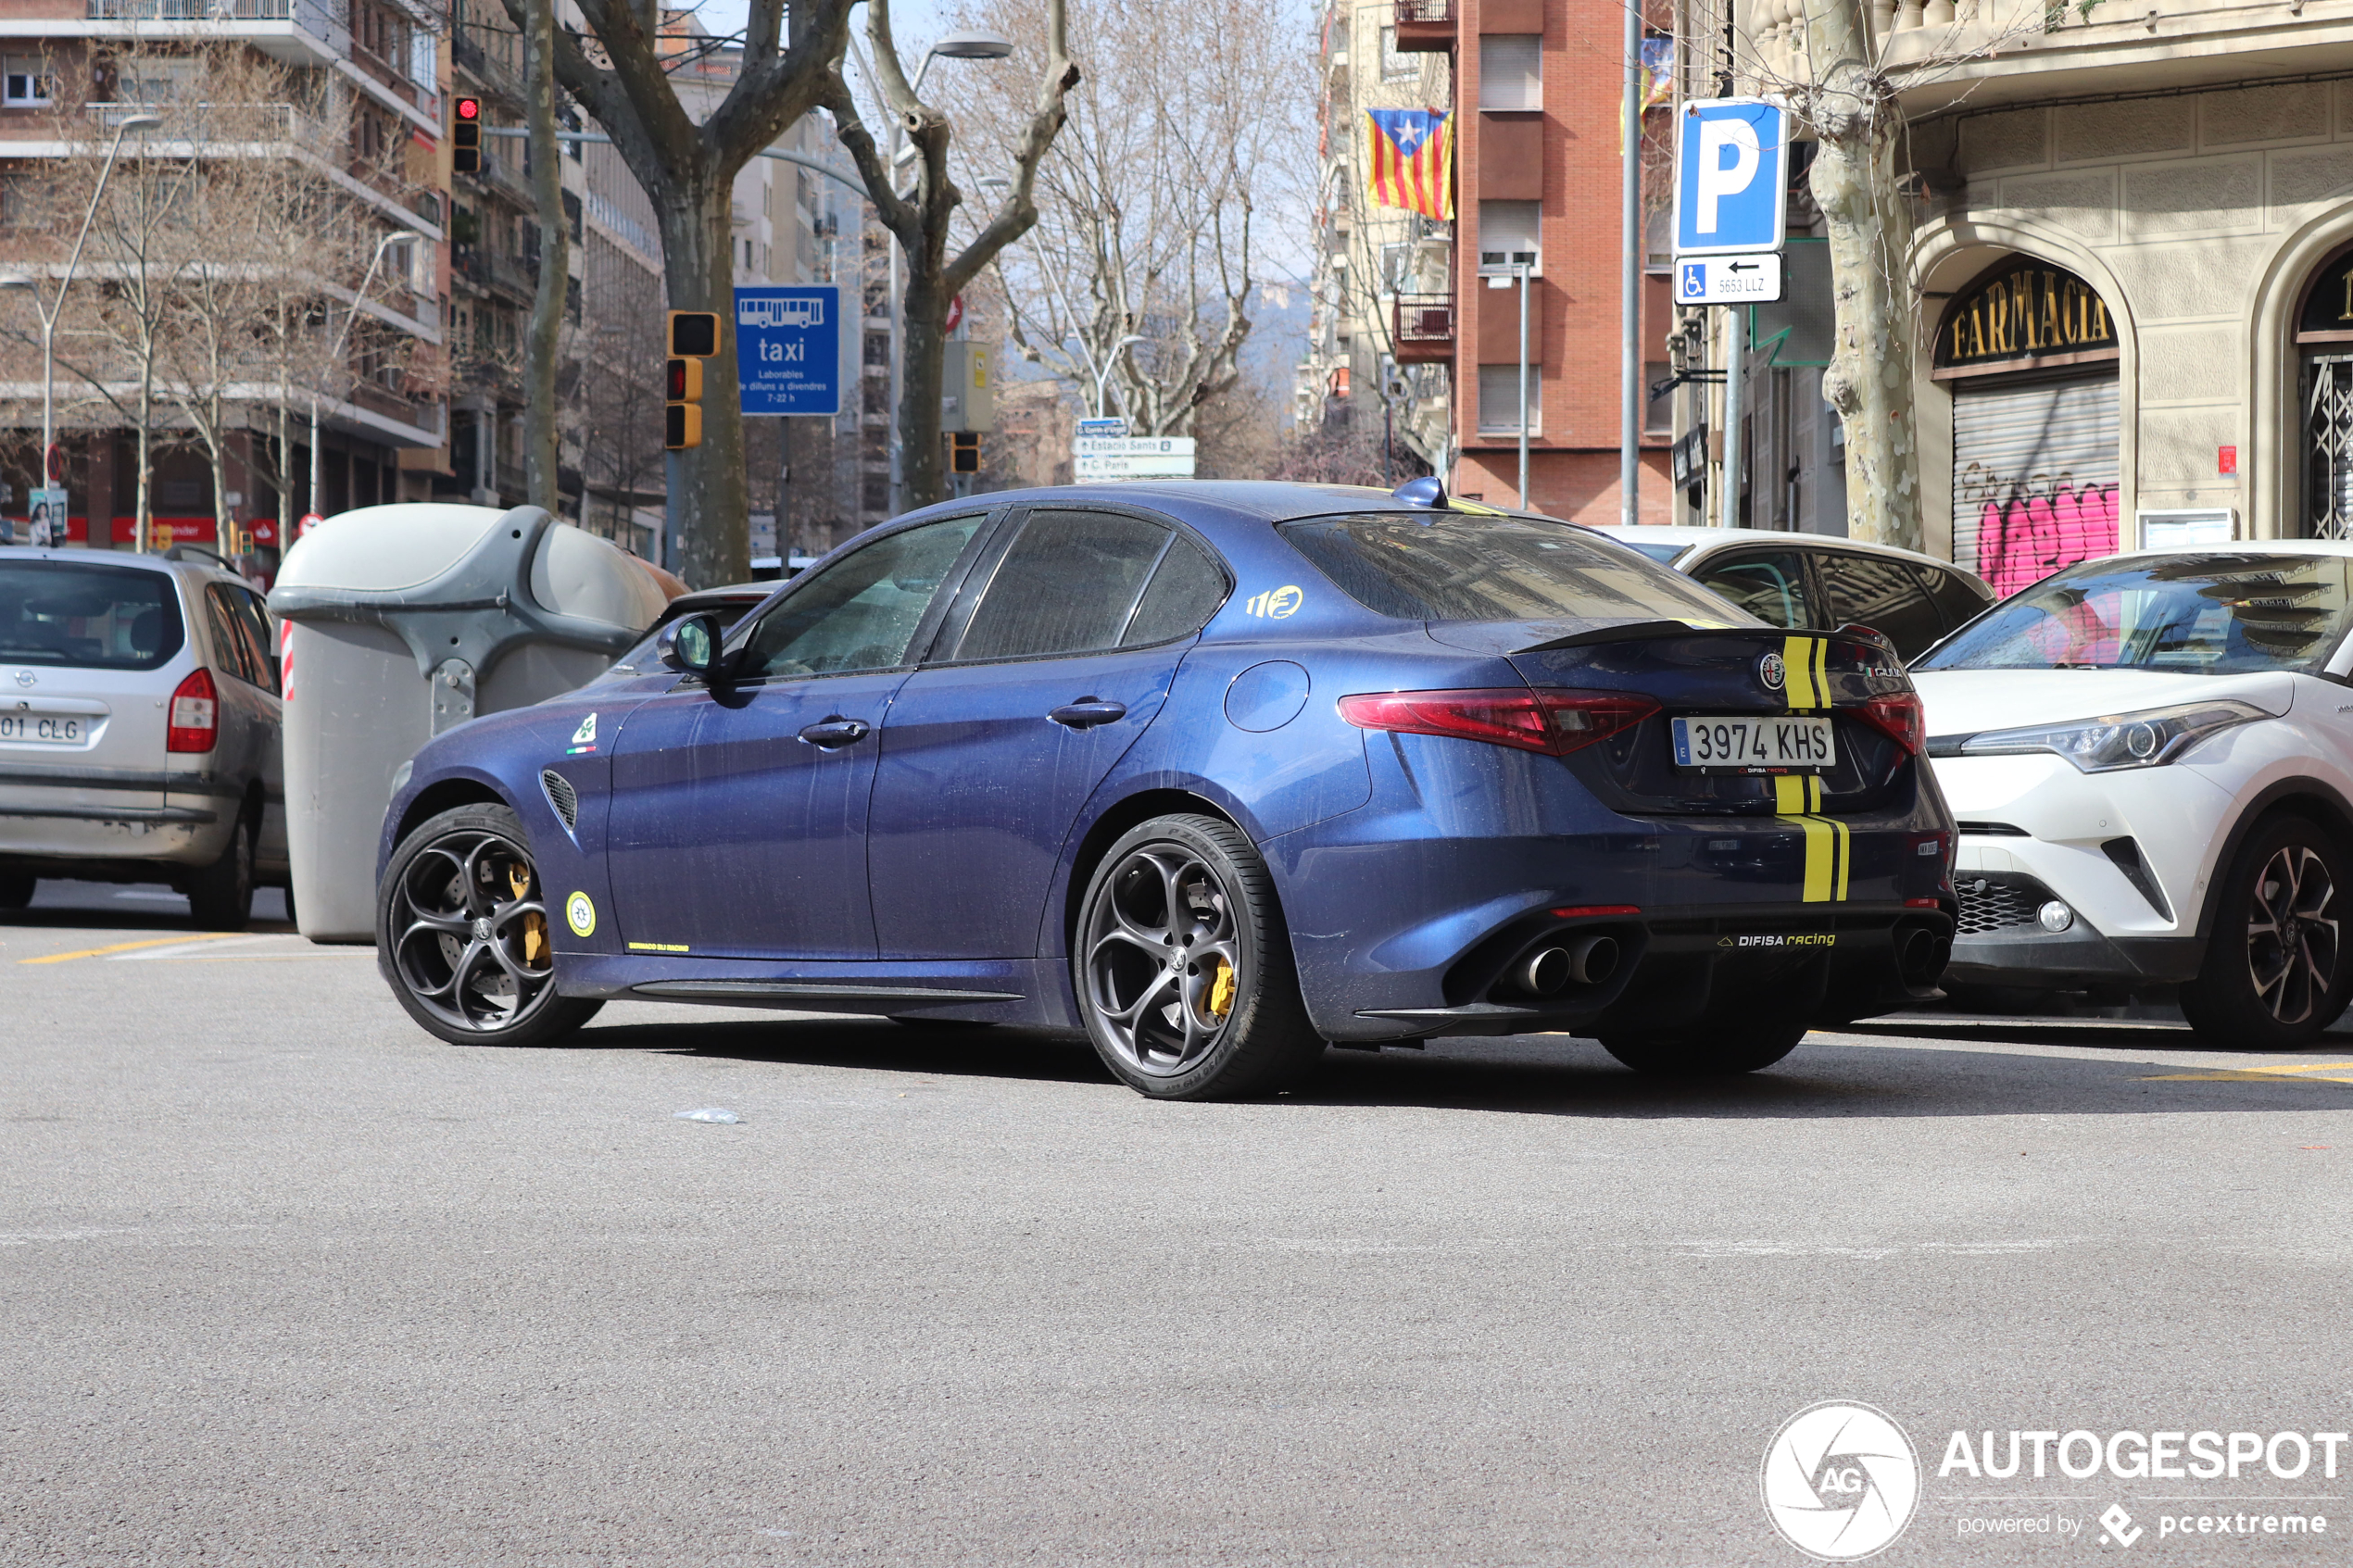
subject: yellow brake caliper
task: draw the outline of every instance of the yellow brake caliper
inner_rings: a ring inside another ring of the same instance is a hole
[[[1220,958],[1218,961],[1218,971],[1212,984],[1208,999],[1208,1008],[1212,1014],[1222,1023],[1229,1014],[1233,1004],[1236,989],[1234,967]]]
[[[536,963],[547,947],[545,918],[538,912],[525,914],[523,953],[525,963]],[[510,885],[516,897],[521,899],[528,897],[531,889],[531,872],[522,865],[510,865],[509,874]]]

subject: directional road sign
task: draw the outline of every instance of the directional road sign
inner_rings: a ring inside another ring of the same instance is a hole
[[[1125,417],[1081,419],[1076,421],[1076,434],[1082,438],[1102,438],[1124,437],[1129,435],[1129,424]]]
[[[1675,248],[1678,257],[1781,250],[1785,237],[1787,142],[1787,114],[1780,106],[1758,99],[1731,98],[1687,102],[1678,122]]]
[[[832,416],[840,412],[841,373],[841,286],[831,285],[738,288],[736,293],[737,354],[743,413],[748,416],[805,415]]]
[[[1678,258],[1675,267],[1675,301],[1681,305],[1753,304],[1780,301],[1784,288],[1782,256],[1772,251],[1749,254]]]
[[[1190,478],[1195,470],[1195,441],[1191,438],[1167,437],[1079,437],[1074,441],[1074,477],[1079,480],[1139,478]]]

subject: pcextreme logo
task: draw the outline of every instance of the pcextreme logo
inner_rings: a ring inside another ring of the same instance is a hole
[[[1922,1474],[1911,1441],[1891,1417],[1869,1405],[1828,1400],[1803,1411],[1785,1423],[1768,1448],[1761,1471],[1761,1487],[1767,1513],[1780,1535],[1801,1551],[1820,1561],[1847,1562],[1869,1557],[1894,1542],[1910,1524],[1919,1500]]]

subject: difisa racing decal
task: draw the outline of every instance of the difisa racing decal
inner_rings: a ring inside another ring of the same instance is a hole
[[[2049,1421],[2037,1429],[1941,1429],[1921,1448],[1892,1413],[1858,1401],[1829,1400],[1807,1407],[1786,1419],[1767,1446],[1759,1472],[1764,1512],[1783,1541],[1808,1559],[1831,1562],[1860,1561],[1905,1543],[1890,1561],[1954,1562],[1972,1546],[2086,1548],[2109,1552],[2179,1552],[2183,1562],[2205,1562],[2224,1548],[2284,1548],[2296,1562],[2334,1559],[2349,1533],[2345,1470],[2353,1462],[2353,1434],[2344,1430],[2227,1430],[2222,1422],[2207,1428],[2120,1430]]]

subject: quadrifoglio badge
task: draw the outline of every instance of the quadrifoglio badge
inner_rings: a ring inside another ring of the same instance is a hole
[[[2204,1550],[2258,1537],[2316,1545],[2348,1529],[2328,1511],[2341,1507],[2338,1483],[2353,1457],[2353,1435],[2346,1431],[2108,1430],[2051,1423],[2046,1428],[1950,1432],[1931,1470],[1893,1417],[1870,1405],[1828,1400],[1791,1416],[1768,1444],[1760,1476],[1766,1514],[1790,1546],[1820,1562],[1847,1562],[1875,1555],[1919,1524],[1946,1541],[2088,1543],[2109,1549],[2185,1546],[2193,1537]]]

